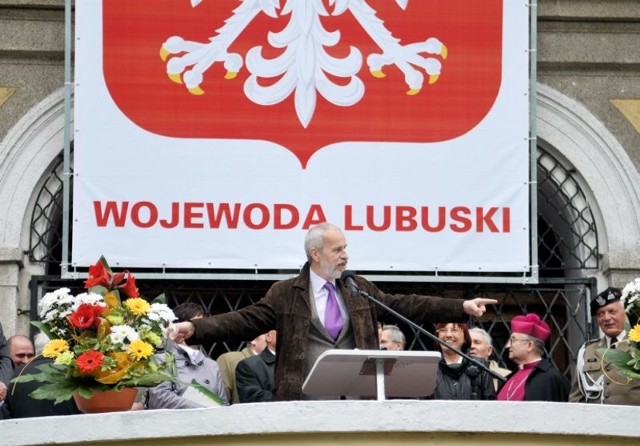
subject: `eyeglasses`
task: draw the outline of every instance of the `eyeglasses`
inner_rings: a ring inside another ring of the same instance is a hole
[[[454,334],[459,334],[463,331],[460,329],[455,327],[450,329],[449,328],[445,328],[437,330],[437,333],[439,334],[443,333],[442,334],[450,333],[456,335]]]
[[[523,342],[527,342],[531,340],[530,339],[522,338],[517,338],[513,336],[512,335],[509,339],[510,342],[513,343],[519,341]]]

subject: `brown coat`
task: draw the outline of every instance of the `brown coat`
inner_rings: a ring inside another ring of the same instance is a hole
[[[312,315],[311,309],[309,264],[305,264],[298,277],[276,282],[259,302],[236,311],[194,320],[195,332],[190,341],[200,344],[206,340],[220,341],[252,339],[272,329],[278,330],[274,396],[274,400],[301,400],[306,351]],[[460,322],[466,320],[461,299],[447,299],[429,296],[384,294],[374,285],[361,277],[355,277],[358,287],[394,310],[419,324],[431,322]],[[343,282],[338,280],[338,286],[348,312],[357,349],[378,349],[377,328],[378,315],[384,316],[385,312],[363,297],[352,297]]]

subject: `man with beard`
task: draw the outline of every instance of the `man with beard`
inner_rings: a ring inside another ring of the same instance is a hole
[[[197,320],[175,324],[170,335],[177,342],[187,338],[190,343],[250,339],[271,330],[278,330],[274,382],[274,400],[296,400],[310,398],[302,393],[302,384],[320,354],[329,349],[379,349],[377,319],[384,320],[386,313],[366,299],[350,294],[344,281],[340,279],[347,266],[348,259],[346,239],[340,228],[329,223],[323,223],[311,228],[306,235],[304,244],[307,261],[297,277],[276,282],[262,299],[256,303],[238,310]],[[460,322],[467,320],[467,315],[480,316],[486,311],[485,305],[497,303],[492,299],[475,298],[470,300],[451,299],[429,296],[386,294],[362,277],[355,277],[357,286],[395,311],[421,324],[438,321]]]

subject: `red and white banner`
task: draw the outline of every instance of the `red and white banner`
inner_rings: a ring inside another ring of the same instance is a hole
[[[135,267],[265,269],[297,269],[305,260],[302,240],[308,227],[327,220],[345,229],[353,269],[375,271],[529,272],[529,10],[525,0],[85,0],[77,3],[76,19],[74,181],[72,263],[83,268],[103,253],[111,263]]]

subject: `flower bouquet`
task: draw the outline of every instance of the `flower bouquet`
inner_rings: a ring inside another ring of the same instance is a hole
[[[14,380],[20,382],[36,381],[45,383],[30,395],[37,399],[51,399],[57,403],[70,399],[76,394],[84,398],[91,398],[94,392],[123,389],[129,387],[152,387],[164,381],[175,381],[175,363],[169,354],[164,362],[157,361],[154,355],[166,340],[168,327],[175,317],[172,311],[164,302],[164,295],[160,296],[150,303],[139,295],[134,276],[127,271],[114,274],[105,259],[101,257],[99,261],[89,269],[88,277],[84,284],[87,292],[73,296],[67,287],[45,294],[39,304],[39,321],[31,322],[50,338],[41,355],[54,361],[37,367],[40,373],[20,376]]]
[[[607,349],[605,355],[626,377],[634,379],[640,379],[640,282],[640,278],[635,278],[632,282],[628,283],[623,289],[621,299],[626,313],[631,325],[628,335],[629,349],[624,348],[616,349]]]

